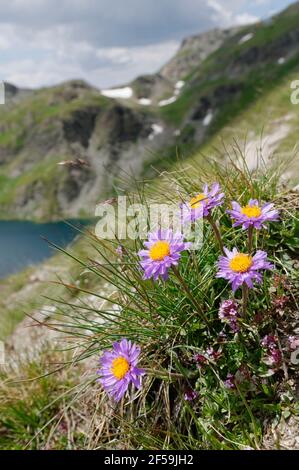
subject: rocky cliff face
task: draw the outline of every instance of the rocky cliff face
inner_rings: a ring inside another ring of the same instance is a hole
[[[131,89],[130,97],[117,96],[113,99],[102,95],[100,91],[79,80],[70,81],[55,87],[35,91],[21,90],[7,83],[7,105],[1,106],[0,125],[0,217],[49,219],[74,216],[93,215],[95,204],[112,194],[118,178],[129,174],[142,175],[152,162],[161,166],[170,161],[182,144],[185,152],[194,150],[234,117],[286,76],[290,71],[299,69],[299,8],[298,3],[266,22],[224,31],[214,30],[185,40],[175,57],[156,74],[139,77],[127,86]]]
[[[145,162],[149,157],[147,145],[154,149],[164,145],[164,136],[153,135],[153,127],[157,120],[147,112],[103,97],[99,91],[80,81],[72,81],[53,88],[22,94],[17,101],[12,99],[20,92],[12,87],[8,87],[13,93],[0,118],[0,173],[1,177],[0,200],[1,206],[0,213],[4,218],[8,216],[24,218],[54,218],[93,214],[95,204],[99,199],[110,194],[114,179],[123,171],[136,174],[140,173]]]
[[[225,30],[215,29],[184,39],[178,52],[160,71],[162,77],[172,82],[176,82],[182,78],[190,74],[203,63],[206,58],[224,44],[224,42],[230,37],[237,33],[242,28],[233,28]]]

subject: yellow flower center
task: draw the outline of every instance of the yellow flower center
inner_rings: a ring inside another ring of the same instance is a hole
[[[250,255],[239,253],[232,258],[229,263],[230,268],[235,272],[243,273],[248,271],[249,269],[252,265],[252,258]]]
[[[112,362],[111,371],[115,377],[119,380],[123,379],[125,375],[126,375],[130,368],[129,362],[123,357],[122,356],[115,358]]]
[[[242,215],[243,214],[247,216],[247,217],[251,217],[255,218],[259,217],[262,213],[261,209],[257,206],[250,206],[248,205],[241,208]]]
[[[201,194],[198,194],[190,200],[189,204],[192,209],[198,208],[201,205],[203,200],[206,200],[207,202],[207,196],[203,193],[199,193]]]
[[[157,261],[162,261],[165,257],[170,255],[170,246],[169,242],[165,241],[157,241],[157,242],[153,244],[149,251],[149,255],[152,260]]]

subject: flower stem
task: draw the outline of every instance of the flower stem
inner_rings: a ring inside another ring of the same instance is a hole
[[[246,315],[246,314],[248,303],[249,290],[247,284],[244,283],[242,287],[242,303],[243,317],[247,316]],[[253,238],[253,225],[250,225],[248,229],[248,253],[250,256],[252,252]]]
[[[250,225],[248,231],[248,254],[250,255],[252,251],[253,239],[253,227],[254,226]]]
[[[214,232],[214,234],[219,244],[220,249],[222,253],[223,254],[224,254],[224,250],[222,240],[221,235],[216,223],[215,222],[211,216],[207,216],[207,219],[210,224],[211,225]]]
[[[172,268],[175,275],[176,276],[187,295],[197,310],[201,317],[204,322],[207,326],[209,329],[209,324],[204,314],[200,305],[194,297],[188,286],[184,280],[175,266],[172,267]]]
[[[161,378],[164,378],[183,379],[196,377],[199,373],[196,371],[189,372],[188,375],[184,375],[180,373],[176,373],[165,370],[159,370],[147,368],[143,369],[145,370],[146,374]]]
[[[155,370],[147,368],[143,370],[149,375],[151,375],[162,378],[165,377],[172,378],[176,378],[180,379],[181,378],[185,378],[183,374],[175,373],[167,371]]]
[[[248,296],[249,292],[248,290],[248,286],[244,283],[242,287],[242,305],[243,317],[247,317],[246,316],[248,301]]]

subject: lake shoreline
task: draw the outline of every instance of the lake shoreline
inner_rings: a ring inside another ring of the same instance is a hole
[[[75,240],[78,235],[80,235],[80,231],[92,223],[90,219],[71,219],[63,221],[41,223],[30,221],[22,221],[14,220],[0,221],[0,282],[11,275],[15,274],[22,271],[28,267],[32,267],[44,261],[52,256],[55,252],[48,242],[53,243],[58,246],[65,247]]]

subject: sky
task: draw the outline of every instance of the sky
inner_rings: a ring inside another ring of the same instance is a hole
[[[250,23],[266,18],[280,11],[292,2],[288,0],[213,0],[9,0],[0,0],[0,81],[4,80],[24,88],[34,88],[56,84],[69,79],[83,79],[100,89],[127,83],[138,75],[155,72],[172,57],[177,50],[183,38],[195,34],[217,27],[224,28],[234,25]]]

